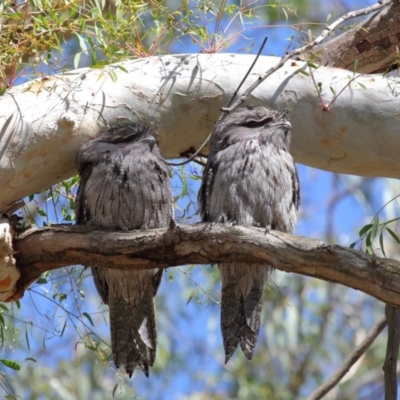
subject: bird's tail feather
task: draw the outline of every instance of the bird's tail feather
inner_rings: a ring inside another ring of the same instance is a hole
[[[263,289],[269,274],[270,268],[264,265],[251,265],[237,264],[223,264],[219,265],[222,283],[221,308],[221,327],[225,352],[225,363],[227,363],[240,343],[241,348],[246,357],[250,360],[252,357],[259,333]]]
[[[157,339],[155,312],[154,302],[153,298],[155,293],[153,285],[154,271],[150,270],[134,271],[130,271],[118,270],[119,274],[115,275],[115,268],[108,281],[110,294],[109,300],[112,352],[115,364],[118,368],[122,364],[130,377],[137,366],[141,368],[146,376],[149,376],[149,368],[153,365],[155,360]]]

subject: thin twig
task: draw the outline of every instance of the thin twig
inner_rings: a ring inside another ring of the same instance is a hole
[[[320,399],[329,392],[332,388],[336,386],[348,371],[360,358],[366,351],[374,341],[387,324],[386,317],[384,317],[377,322],[369,332],[366,337],[347,358],[339,369],[322,385],[318,388],[309,396],[307,400],[316,400]]]
[[[175,163],[164,160],[167,165],[172,166],[181,166],[187,164],[192,161],[194,161],[195,157],[197,157],[205,147],[210,139],[212,130],[203,143],[196,152],[187,159],[183,161]]]
[[[233,95],[227,106],[228,108],[236,96],[239,90],[249,75],[257,61],[268,39],[266,36],[252,64],[244,77],[236,90]],[[183,162],[173,163],[166,161],[169,166],[179,166],[187,164],[200,154],[200,153],[204,148],[209,141],[211,137],[212,131],[211,131],[207,138],[196,152],[190,157]],[[217,124],[222,120],[225,115],[227,108],[221,108],[222,113],[216,123]]]
[[[233,101],[237,95],[240,89],[246,80],[250,73],[254,67],[266,43],[268,39],[268,37],[265,37],[261,46],[254,60],[249,69],[240,83],[238,87],[235,91],[233,95],[226,108],[229,108]]]
[[[272,74],[282,67],[288,60],[300,54],[308,51],[325,40],[329,33],[333,32],[337,27],[347,20],[368,14],[374,11],[377,11],[391,4],[393,0],[384,0],[386,1],[379,2],[372,6],[363,9],[350,12],[341,17],[323,30],[321,34],[313,41],[300,48],[293,51],[284,56],[276,65],[272,67],[259,77],[233,104],[230,108],[223,109],[226,113],[231,111],[247,100],[248,96],[265,80]]]
[[[397,400],[397,362],[399,353],[400,339],[400,309],[394,307],[387,304],[385,308],[385,313],[388,326],[388,334],[386,354],[385,361],[383,366],[385,387],[385,400]]]

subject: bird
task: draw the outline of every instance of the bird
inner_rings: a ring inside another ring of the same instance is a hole
[[[291,135],[291,126],[286,117],[287,111],[281,112],[257,105],[251,105],[237,108],[229,113],[215,126],[211,134],[209,156],[203,172],[202,181],[198,196],[199,210],[202,222],[221,223],[246,226],[253,226],[285,232],[293,232],[297,221],[296,212],[299,206],[300,198],[299,180],[295,163],[289,151]],[[263,289],[271,271],[270,266],[263,264],[249,265],[242,262],[218,264],[222,283],[221,298],[221,327],[225,356],[225,364],[229,361],[239,344],[246,358],[251,361],[259,334]]]
[[[77,157],[77,162],[80,180],[76,198],[76,223],[99,229],[126,231],[137,229],[167,228],[173,218],[173,203],[168,168],[160,153],[156,140],[156,132],[150,128],[133,123],[127,123],[103,131],[80,147]],[[103,302],[109,306],[112,354],[116,367],[124,366],[125,370],[131,377],[135,368],[139,367],[148,378],[149,367],[153,366],[155,359],[157,338],[154,299],[162,279],[163,269],[158,268],[137,270],[129,270],[91,266],[95,286]]]

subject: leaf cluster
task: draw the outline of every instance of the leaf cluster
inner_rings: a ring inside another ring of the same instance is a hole
[[[278,3],[266,4],[258,0],[247,3],[230,3],[225,0],[219,2],[194,0],[170,1],[162,2],[155,0],[69,0],[35,0],[18,3],[8,0],[0,3],[0,96],[8,88],[30,77],[35,77],[39,74],[51,74],[85,65],[97,67],[131,58],[141,58],[171,52],[181,52],[181,47],[191,43],[195,46],[192,50],[212,53],[224,50],[230,42],[234,42],[240,36],[261,16],[271,14],[275,19],[279,10],[284,11],[284,15],[294,14],[290,5]]]

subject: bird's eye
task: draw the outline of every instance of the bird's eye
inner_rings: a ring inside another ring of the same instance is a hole
[[[256,120],[250,120],[246,121],[243,125],[247,127],[255,128],[256,127],[261,127],[272,121],[272,117],[267,117],[262,119]]]
[[[137,133],[135,132],[129,134],[121,136],[117,135],[113,136],[112,141],[113,143],[117,143],[130,142],[134,140],[137,135]]]

